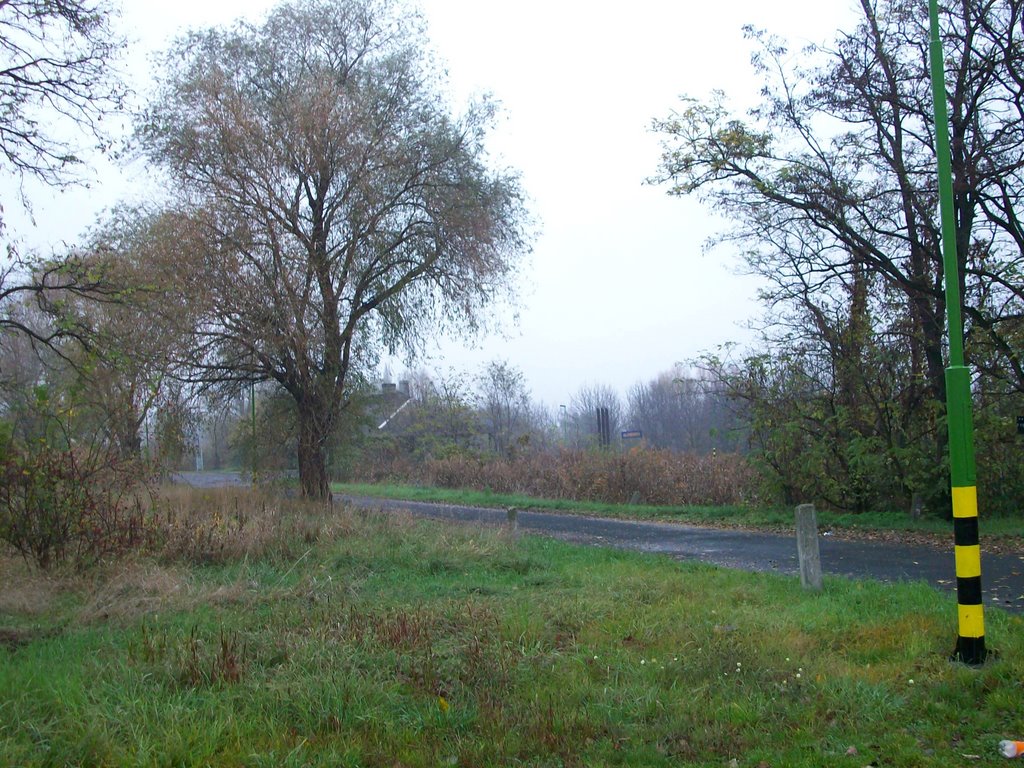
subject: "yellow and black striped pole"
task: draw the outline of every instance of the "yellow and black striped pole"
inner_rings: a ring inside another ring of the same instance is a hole
[[[950,439],[950,465],[958,607],[958,637],[953,659],[974,666],[983,663],[986,657],[981,576],[981,565],[971,410],[970,375],[965,366],[950,366],[946,371],[947,401],[947,420]]]
[[[944,60],[940,35],[937,0],[929,0],[931,38],[930,51],[931,76],[934,106],[946,302],[949,334],[949,365],[946,370],[946,397],[949,444],[958,607],[958,637],[953,659],[971,665],[981,665],[987,656],[985,647],[977,500],[974,457],[970,371],[964,366],[963,336],[954,208],[945,82]]]

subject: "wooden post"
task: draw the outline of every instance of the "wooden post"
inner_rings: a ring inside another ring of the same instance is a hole
[[[805,589],[822,590],[822,579],[816,516],[814,504],[803,504],[796,507],[796,523],[797,545],[801,584]]]

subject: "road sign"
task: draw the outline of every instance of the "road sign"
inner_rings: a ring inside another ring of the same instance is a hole
[[[629,431],[621,431],[621,437],[623,440],[632,439],[641,439],[643,436],[642,431],[638,430],[633,430]]]

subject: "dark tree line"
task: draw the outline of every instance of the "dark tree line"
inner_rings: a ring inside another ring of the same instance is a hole
[[[138,453],[143,428],[182,435],[191,403],[200,392],[229,397],[257,385],[291,428],[305,495],[326,497],[328,460],[355,414],[380,351],[415,346],[438,328],[475,329],[487,304],[508,290],[519,254],[530,246],[529,223],[515,173],[490,166],[484,146],[496,109],[484,98],[457,115],[447,103],[418,19],[376,0],[284,2],[261,23],[195,32],[177,41],[162,63],[159,87],[137,127],[137,143],[164,179],[169,204],[115,213],[79,249],[49,260],[8,260],[0,271],[0,377],[19,392],[0,403],[0,420],[38,408],[64,416],[126,454]],[[760,346],[734,358],[705,357],[698,376],[668,374],[634,388],[625,404],[600,385],[581,388],[557,421],[536,412],[517,369],[497,364],[483,375],[476,398],[424,387],[419,398],[433,414],[420,439],[437,430],[469,445],[472,419],[498,454],[572,437],[583,448],[596,437],[596,408],[609,408],[612,431],[641,429],[650,445],[685,451],[734,450],[745,440],[785,501],[817,500],[852,510],[908,506],[912,498],[945,510],[945,311],[928,72],[927,5],[921,0],[862,0],[860,22],[828,44],[796,52],[764,31],[748,30],[763,96],[758,108],[737,116],[722,96],[690,101],[656,125],[666,142],[658,179],[674,194],[698,194],[735,223],[718,241],[741,249],[750,271],[761,276],[766,310]],[[1008,509],[1024,495],[1024,481],[1011,419],[1024,411],[1024,226],[1018,216],[1024,184],[1024,0],[955,0],[941,11],[967,361],[975,371],[980,489]],[[105,146],[98,122],[124,95],[106,67],[122,43],[110,31],[111,9],[101,3],[12,0],[0,4],[0,160],[9,172],[58,186],[72,182],[81,157],[62,126]],[[40,110],[47,105],[63,116],[52,133]]]

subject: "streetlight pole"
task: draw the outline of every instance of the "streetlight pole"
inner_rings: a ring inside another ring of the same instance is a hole
[[[958,602],[958,637],[953,659],[969,665],[981,665],[986,658],[981,578],[981,571],[973,432],[970,370],[964,365],[959,266],[956,247],[956,229],[945,82],[944,58],[940,34],[937,0],[929,0],[930,30],[930,61],[934,108],[946,304],[948,322],[949,362],[946,372],[946,400]]]

